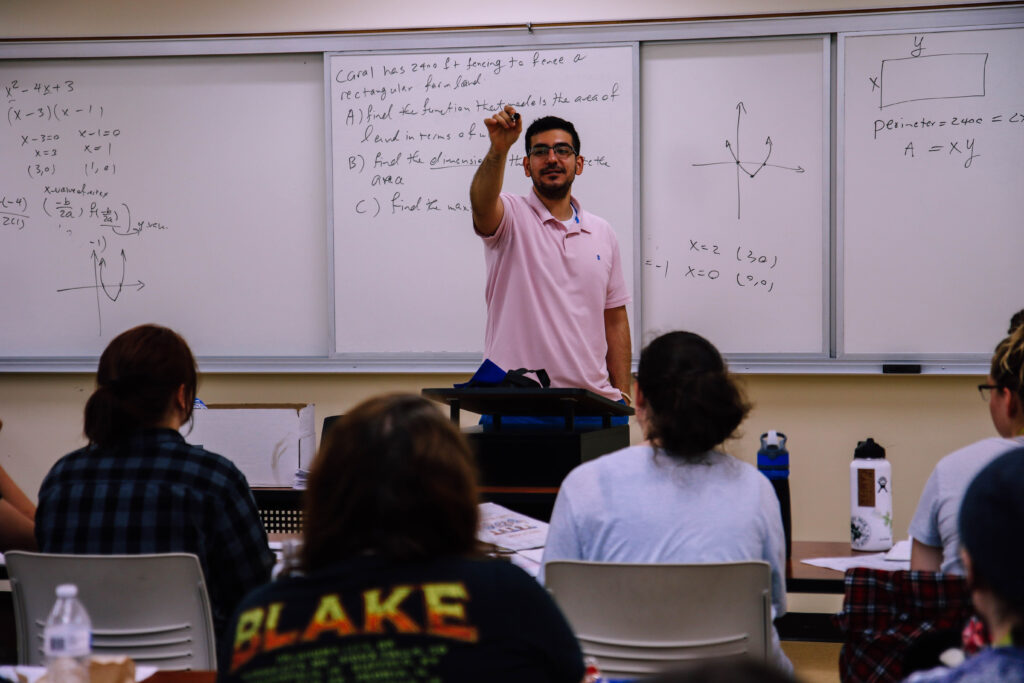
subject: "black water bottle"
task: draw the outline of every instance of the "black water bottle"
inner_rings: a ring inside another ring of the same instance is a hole
[[[789,480],[789,453],[786,447],[786,435],[773,429],[761,435],[761,446],[757,456],[757,468],[770,480],[779,501],[784,533],[787,559],[791,557],[791,510]]]

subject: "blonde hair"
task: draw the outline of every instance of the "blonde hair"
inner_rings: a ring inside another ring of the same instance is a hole
[[[1009,388],[1024,402],[1024,325],[1018,325],[1009,336],[1005,338],[996,346],[991,364],[990,375],[998,386]]]

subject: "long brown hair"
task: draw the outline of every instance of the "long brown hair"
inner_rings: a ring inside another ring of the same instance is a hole
[[[125,331],[111,341],[100,358],[96,379],[97,387],[86,403],[84,414],[84,432],[90,443],[106,446],[141,428],[157,425],[163,420],[179,387],[185,386],[185,420],[191,416],[198,378],[195,359],[185,340],[171,329],[153,324],[145,324]]]
[[[475,550],[478,518],[476,478],[472,453],[462,433],[430,402],[418,396],[397,394],[368,399],[338,420],[328,432],[312,465],[305,494],[304,537],[301,560],[304,569],[311,572],[350,557],[369,552],[400,561],[448,555],[470,554]]]

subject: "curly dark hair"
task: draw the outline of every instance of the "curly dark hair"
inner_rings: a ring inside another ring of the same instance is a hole
[[[749,412],[751,407],[718,351],[709,341],[692,332],[676,331],[658,337],[642,351],[639,363],[637,382],[648,407],[647,438],[673,456],[684,458],[698,457],[730,438]]]

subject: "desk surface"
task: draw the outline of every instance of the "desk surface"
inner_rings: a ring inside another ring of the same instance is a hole
[[[849,543],[843,542],[815,541],[793,541],[791,557],[787,562],[786,577],[787,592],[804,593],[844,593],[844,572],[805,564],[800,560],[809,558],[854,556],[861,553],[852,549]]]

